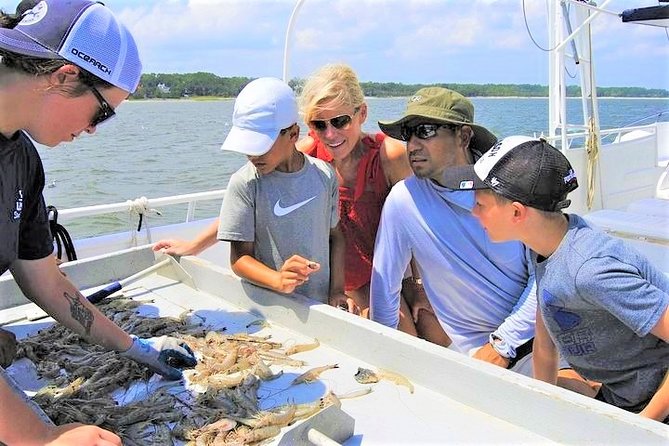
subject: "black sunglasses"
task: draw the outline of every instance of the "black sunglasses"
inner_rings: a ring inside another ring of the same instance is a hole
[[[99,111],[95,114],[91,120],[90,125],[94,127],[99,125],[111,118],[115,115],[115,111],[109,104],[101,94],[95,87],[91,85],[89,87],[93,94],[96,98],[99,104]]]
[[[321,132],[326,131],[328,122],[329,122],[331,126],[338,130],[347,128],[352,120],[352,115],[343,114],[332,118],[328,120],[310,120],[309,125],[315,130]],[[360,109],[360,107],[356,107],[354,110],[353,115],[355,115]]]
[[[448,128],[454,131],[461,126],[453,124],[419,124],[414,126],[402,126],[400,132],[401,139],[404,141],[408,141],[414,135],[418,138],[424,140],[429,139],[437,135],[437,130],[440,128]]]

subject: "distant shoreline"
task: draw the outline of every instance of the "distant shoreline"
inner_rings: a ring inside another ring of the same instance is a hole
[[[185,102],[183,101],[197,102],[234,101],[235,97],[198,97],[176,98],[134,98],[130,97],[130,102]],[[542,97],[534,96],[470,96],[469,99],[525,99],[548,100],[547,96]],[[669,97],[629,97],[625,96],[615,97],[606,96],[597,98],[601,100],[660,100],[669,101]],[[365,100],[390,99],[405,99],[411,96],[365,96]],[[576,100],[580,100],[580,97],[569,97],[566,99]]]

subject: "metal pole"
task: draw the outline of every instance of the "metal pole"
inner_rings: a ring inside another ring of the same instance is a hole
[[[286,83],[289,81],[288,76],[288,70],[290,58],[290,43],[292,39],[292,33],[294,25],[295,20],[304,0],[297,0],[297,1],[290,17],[287,29],[286,34],[284,49],[283,69],[282,78]]]
[[[606,0],[601,6],[599,10],[597,10],[587,19],[575,30],[554,49],[556,50],[560,50],[577,34],[592,21],[602,12],[601,8],[605,7],[612,0]],[[579,3],[575,3],[573,4],[579,5]]]

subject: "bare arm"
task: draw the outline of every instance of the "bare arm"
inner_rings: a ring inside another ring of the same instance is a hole
[[[104,446],[121,445],[121,440],[117,435],[95,426],[86,426],[76,423],[59,426],[50,425],[44,422],[20,396],[16,394],[4,379],[0,378],[0,423],[0,442],[7,445],[18,444],[29,446],[33,445],[64,446],[94,445]]]
[[[37,260],[17,260],[9,267],[17,283],[27,298],[34,302],[55,319],[73,331],[85,337],[94,343],[115,351],[125,351],[130,348],[132,341],[129,335],[105,316],[92,304],[84,297],[69,279],[62,275],[56,264],[54,256],[50,256]]]
[[[559,359],[557,350],[552,340],[549,335],[542,318],[540,310],[537,306],[535,336],[533,344],[533,358],[534,378],[556,385],[557,383],[558,363]]]
[[[663,381],[648,404],[640,413],[642,416],[656,420],[661,422],[669,416],[669,371],[665,376]],[[664,312],[655,326],[651,331],[652,334],[668,343],[669,341],[669,306]]]
[[[668,371],[662,382],[648,404],[640,413],[640,415],[648,418],[662,422],[664,420],[669,416],[669,373]]]
[[[669,305],[664,311],[658,322],[656,324],[651,331],[652,334],[668,343],[669,341]]]
[[[297,140],[296,146],[297,150],[304,153],[312,147],[314,143],[314,139],[310,136],[309,137],[308,135],[303,138],[298,141]]]
[[[308,275],[319,270],[320,265],[298,255],[294,255],[287,260],[279,271],[270,268],[258,260],[254,257],[254,242],[242,242],[232,241],[230,251],[230,261],[233,272],[239,276],[255,284],[274,291],[282,293],[292,293],[296,287],[303,284],[307,279]]]
[[[344,262],[345,258],[345,240],[338,224],[336,227],[331,229],[330,234],[330,297],[329,301],[330,305],[335,306],[346,305],[349,312],[359,314],[360,310],[352,299],[348,298],[345,294]]]
[[[405,144],[401,141],[387,137],[382,144],[380,154],[383,168],[389,187],[413,174],[406,151]]]
[[[217,242],[217,234],[219,223],[219,218],[214,221],[192,240],[168,239],[157,241],[153,247],[154,252],[164,250],[165,254],[182,256],[187,255],[196,255],[200,253]]]

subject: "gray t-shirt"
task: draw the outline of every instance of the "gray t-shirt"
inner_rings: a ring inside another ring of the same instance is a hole
[[[649,333],[669,305],[669,279],[643,256],[620,240],[593,229],[582,218],[569,214],[569,229],[557,250],[548,259],[537,264],[538,301],[545,324],[562,357],[576,370],[586,378],[603,383],[601,397],[610,404],[635,412],[644,408],[658,388],[669,368],[669,344]]]
[[[276,171],[266,175],[260,175],[250,161],[233,174],[229,182],[220,213],[220,222],[217,236],[218,240],[255,242],[255,258],[272,269],[278,270],[288,258],[295,254],[320,263],[321,269],[309,276],[309,281],[297,288],[296,292],[324,303],[328,302],[330,276],[329,253],[329,231],[338,224],[338,185],[334,170],[324,161],[305,155],[304,167],[296,172],[288,173]]]

